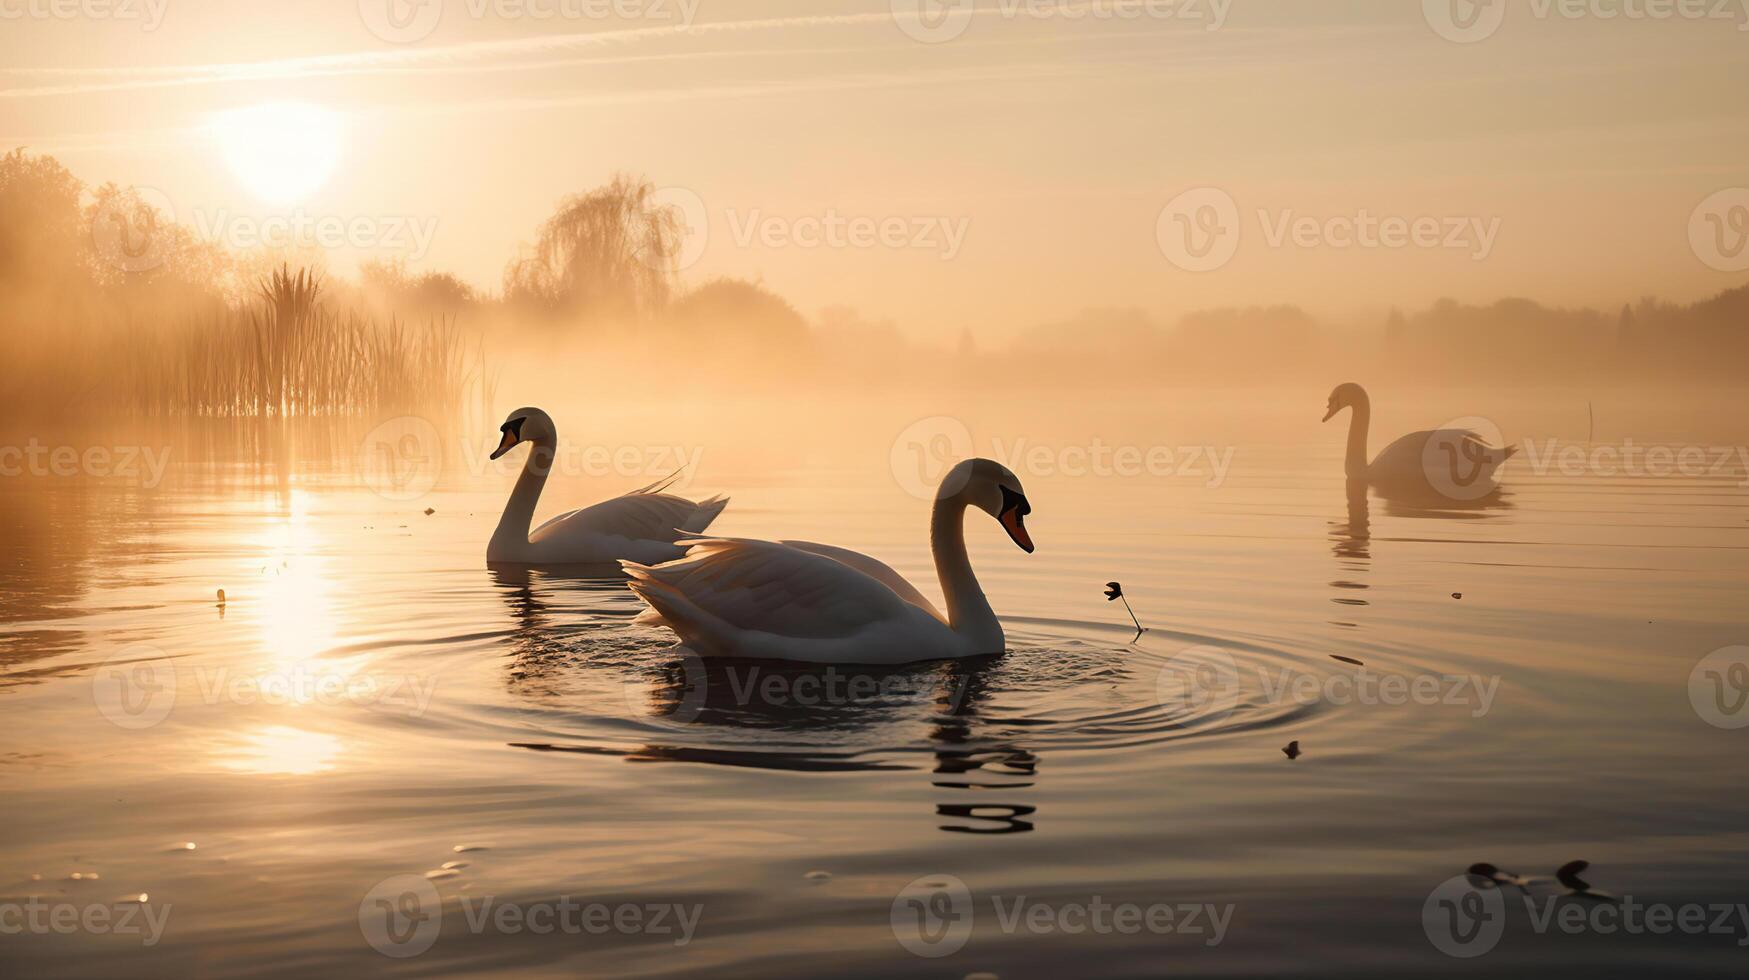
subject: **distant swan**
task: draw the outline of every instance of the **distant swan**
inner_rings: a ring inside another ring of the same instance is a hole
[[[1429,494],[1472,499],[1498,490],[1497,468],[1516,453],[1517,447],[1494,448],[1473,431],[1460,429],[1432,430],[1411,433],[1391,443],[1368,464],[1367,447],[1371,412],[1369,395],[1359,384],[1345,383],[1332,390],[1323,421],[1327,422],[1345,408],[1352,409],[1344,471],[1350,481],[1363,481],[1383,491],[1410,494]]]
[[[699,538],[683,559],[657,566],[622,561],[632,588],[651,607],[638,621],[668,626],[697,654],[840,664],[896,664],[994,654],[1004,651],[1004,633],[971,569],[964,537],[964,512],[970,505],[997,519],[1017,545],[1029,554],[1035,549],[1023,521],[1031,508],[1015,475],[991,460],[975,459],[957,464],[944,478],[933,507],[931,526],[932,550],[948,611],[945,617],[895,570],[871,557],[843,549],[808,543]]]
[[[661,482],[596,505],[558,515],[530,532],[534,511],[557,454],[556,428],[549,415],[535,407],[513,411],[501,428],[502,440],[490,459],[497,460],[519,444],[529,443],[532,447],[487,550],[488,563],[523,564],[575,564],[610,563],[626,559],[655,563],[681,557],[686,548],[676,543],[681,536],[705,530],[729,502],[720,496],[698,503],[660,492],[666,486]]]

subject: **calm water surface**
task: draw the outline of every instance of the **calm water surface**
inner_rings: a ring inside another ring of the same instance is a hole
[[[481,557],[510,476],[463,468],[415,500],[385,499],[342,468],[185,466],[151,491],[116,480],[12,480],[0,487],[0,695],[7,832],[0,844],[0,898],[101,905],[142,894],[167,918],[158,943],[86,930],[0,935],[0,958],[21,976],[407,974],[707,976],[1157,976],[1272,972],[1358,974],[1743,972],[1749,922],[1724,935],[1538,931],[1514,890],[1497,947],[1480,960],[1449,958],[1430,941],[1422,913],[1436,887],[1479,860],[1535,876],[1584,858],[1593,887],[1646,904],[1749,902],[1745,733],[1709,725],[1690,700],[1690,674],[1709,651],[1748,642],[1749,513],[1741,466],[1692,478],[1507,471],[1512,493],[1491,507],[1442,511],[1345,493],[1336,430],[1308,428],[1316,443],[1242,442],[1226,479],[1028,475],[1037,555],[1020,554],[991,521],[970,524],[972,559],[1010,635],[1010,652],[981,662],[859,672],[694,662],[662,631],[631,624],[640,606],[619,583],[572,572],[487,570]],[[835,456],[705,464],[692,491],[733,493],[722,534],[825,540],[877,554],[937,595],[927,552],[926,509],[890,472],[887,443],[875,438]],[[618,909],[696,909],[697,922],[569,934],[474,921],[480,907],[532,909],[566,900]],[[894,899],[948,880],[964,884],[974,915],[941,918],[963,947],[941,958],[908,953]],[[420,906],[437,938],[420,956],[385,958],[361,926],[388,881],[394,895],[418,881],[442,904]],[[1081,931],[1073,909],[1098,904],[1207,909],[1174,931]],[[636,485],[637,479],[555,479],[542,515]],[[1103,584],[1117,579],[1150,632],[1139,640]],[[1003,922],[1014,901],[1051,910],[1043,926]],[[1539,882],[1538,904],[1563,891]]]

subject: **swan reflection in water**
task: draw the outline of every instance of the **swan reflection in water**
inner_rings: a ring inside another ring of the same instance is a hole
[[[1431,490],[1407,492],[1371,486],[1363,479],[1348,479],[1345,486],[1346,502],[1345,520],[1328,522],[1332,551],[1342,576],[1328,584],[1339,593],[1330,600],[1343,606],[1366,607],[1370,602],[1356,595],[1371,588],[1361,579],[1372,568],[1372,544],[1371,495],[1377,495],[1386,517],[1463,521],[1486,520],[1509,512],[1516,507],[1508,491],[1498,488],[1476,499],[1460,499]],[[1353,628],[1358,624],[1348,621],[1332,621],[1332,625]]]
[[[980,709],[992,699],[992,681],[1005,655],[894,666],[830,665],[701,657],[680,646],[661,651],[651,661],[653,633],[626,624],[638,608],[621,577],[602,577],[600,569],[492,568],[514,623],[508,682],[516,696],[579,706],[584,701],[677,736],[636,746],[543,740],[514,741],[513,746],[535,751],[616,757],[635,762],[676,762],[801,772],[901,771],[921,768],[905,760],[919,751],[930,755],[933,785],[957,798],[935,805],[942,832],[1004,835],[1030,831],[1036,806],[985,796],[1033,788],[1040,757],[1007,737],[991,738],[983,731]],[[607,619],[598,637],[579,644],[574,614],[556,615],[550,604],[559,594],[574,594]],[[624,698],[599,697],[601,682],[625,690]],[[782,750],[762,747],[774,732],[788,736]],[[915,745],[911,734],[921,724],[926,744]],[[575,690],[581,682],[596,689],[588,699]],[[961,793],[977,794],[976,802],[964,802]]]
[[[1343,606],[1362,607],[1370,604],[1358,595],[1371,587],[1361,580],[1370,569],[1371,551],[1371,530],[1368,487],[1364,480],[1349,479],[1346,486],[1347,508],[1346,521],[1331,521],[1329,533],[1341,577],[1328,583],[1337,594],[1330,601]],[[1358,624],[1344,620],[1333,620],[1332,625],[1353,629]]]

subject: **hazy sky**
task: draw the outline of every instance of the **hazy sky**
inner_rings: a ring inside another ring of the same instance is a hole
[[[1076,2],[861,0],[350,0],[290,3],[248,0],[0,0],[0,144],[53,153],[90,184],[111,180],[154,187],[184,224],[248,245],[253,220],[281,213],[349,228],[328,259],[335,269],[429,244],[412,262],[496,288],[505,261],[565,194],[598,185],[620,170],[646,174],[709,231],[688,280],[724,274],[759,278],[808,312],[843,303],[922,335],[971,328],[992,337],[1093,306],[1139,306],[1164,316],[1211,305],[1295,302],[1323,315],[1379,315],[1387,306],[1525,295],[1563,305],[1614,305],[1650,292],[1685,301],[1742,282],[1749,180],[1749,21],[1743,2],[1525,1],[1479,8],[1464,0],[1152,2],[1100,17]],[[281,147],[275,129],[289,122],[309,131]],[[1421,244],[1402,240],[1412,219],[1429,219]],[[223,112],[289,101],[304,105],[224,117]]]

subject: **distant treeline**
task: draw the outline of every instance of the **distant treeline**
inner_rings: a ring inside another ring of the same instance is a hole
[[[1744,285],[1688,306],[1647,298],[1613,313],[1551,308],[1526,299],[1507,299],[1481,307],[1443,298],[1428,309],[1409,313],[1394,311],[1379,324],[1326,323],[1293,306],[1219,309],[1188,314],[1174,323],[1160,321],[1139,310],[1090,310],[1071,320],[1032,328],[1006,355],[1005,374],[1037,375],[1027,364],[1046,359],[1050,376],[1094,375],[1113,380],[1155,378],[1182,385],[1265,383],[1375,371],[1417,383],[1443,385],[1610,383],[1621,385],[1687,383],[1743,385],[1749,358],[1749,287]]]
[[[1013,324],[969,323],[951,345],[919,344],[888,321],[870,322],[846,307],[824,309],[810,321],[764,285],[730,278],[685,287],[677,265],[688,233],[676,210],[662,205],[648,180],[624,176],[565,200],[506,266],[498,293],[488,293],[445,273],[412,271],[397,261],[367,263],[353,282],[324,272],[320,255],[230,251],[174,223],[141,192],[111,184],[88,188],[52,158],[16,150],[0,158],[0,363],[7,364],[8,384],[0,387],[0,418],[10,423],[41,417],[312,417],[454,412],[466,405],[491,416],[499,368],[568,370],[572,354],[588,360],[590,384],[655,394],[674,382],[720,390],[807,386],[1228,385],[1316,382],[1375,371],[1424,384],[1741,383],[1749,353],[1749,286],[1687,306],[1647,298],[1616,312],[1553,309],[1519,298],[1476,307],[1449,300],[1368,324],[1326,323],[1293,306],[1208,310],[1166,322],[1137,309],[1091,309],[1067,321],[1037,325],[1006,344],[979,344],[977,336],[1015,336]]]

